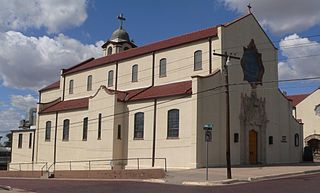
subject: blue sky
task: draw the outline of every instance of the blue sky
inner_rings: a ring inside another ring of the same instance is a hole
[[[37,90],[53,81],[57,80],[59,73],[59,69],[71,66],[87,58],[101,56],[101,45],[119,25],[116,18],[119,13],[123,13],[127,19],[123,25],[137,45],[142,45],[227,22],[247,13],[247,3],[252,4],[252,11],[276,46],[279,50],[279,79],[288,79],[320,76],[319,60],[320,48],[320,2],[316,0],[301,1],[297,0],[254,0],[190,0],[186,1],[178,0],[134,0],[22,0],[0,0],[0,92],[0,122],[2,126],[0,131],[5,132],[17,126],[18,121],[25,116],[25,112],[28,107],[35,105],[38,96]],[[319,81],[306,81],[281,84],[281,88],[291,94],[310,92],[319,86]]]

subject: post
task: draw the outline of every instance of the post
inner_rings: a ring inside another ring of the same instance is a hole
[[[71,172],[71,160],[69,163],[70,170]]]
[[[206,181],[208,181],[208,142],[206,139]]]
[[[231,171],[231,162],[230,143],[230,105],[229,90],[228,71],[228,65],[230,61],[229,58],[240,60],[240,58],[235,56],[228,55],[226,51],[225,54],[212,53],[214,54],[212,55],[220,56],[224,58],[224,63],[222,66],[222,74],[224,75],[225,79],[225,84],[226,102],[226,149],[227,175],[227,179],[231,179],[232,178]]]
[[[137,165],[138,171],[140,169],[139,162],[139,158],[137,158]]]
[[[231,171],[231,165],[230,146],[230,104],[229,91],[228,70],[228,66],[229,58],[227,54],[228,53],[225,53],[226,57],[225,58],[225,63],[224,67],[225,73],[225,83],[226,103],[226,152],[227,170],[227,179],[231,179],[232,178]]]
[[[88,165],[89,163],[89,172],[91,169],[91,161],[89,161]]]

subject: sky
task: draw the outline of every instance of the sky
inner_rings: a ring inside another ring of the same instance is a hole
[[[116,17],[122,12],[126,18],[124,27],[129,33],[132,40],[139,46],[186,33],[206,28],[231,21],[247,13],[247,6],[250,2],[253,13],[278,50],[278,68],[280,80],[307,78],[320,76],[320,0],[314,0],[224,0],[125,0],[0,0],[0,126],[0,135],[4,136],[8,131],[17,127],[20,120],[25,118],[27,109],[36,105],[38,98],[38,90],[54,81],[58,80],[60,69],[69,67],[89,58],[102,56],[101,45],[110,37],[112,32],[120,25]],[[311,92],[320,86],[319,80],[280,83],[280,88],[290,94]]]

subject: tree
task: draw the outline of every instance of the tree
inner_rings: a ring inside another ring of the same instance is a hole
[[[12,133],[7,133],[9,134],[6,134],[7,141],[4,141],[4,146],[7,147],[11,147],[12,145]]]

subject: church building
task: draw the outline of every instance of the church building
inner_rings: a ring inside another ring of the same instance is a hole
[[[74,169],[136,168],[138,163],[140,168],[162,167],[166,164],[168,168],[199,168],[205,166],[206,154],[206,140],[208,140],[209,166],[226,166],[227,143],[230,142],[231,165],[243,165],[289,163],[296,163],[302,160],[303,125],[292,116],[292,104],[278,89],[278,71],[277,50],[251,12],[233,21],[138,47],[130,38],[129,34],[123,26],[124,17],[119,15],[120,27],[116,29],[102,47],[104,56],[97,58],[91,58],[62,71],[59,80],[40,90],[39,95],[37,126],[35,130],[13,130],[11,169],[36,170],[44,167],[57,170]],[[211,134],[206,137],[205,125],[212,127]]]

